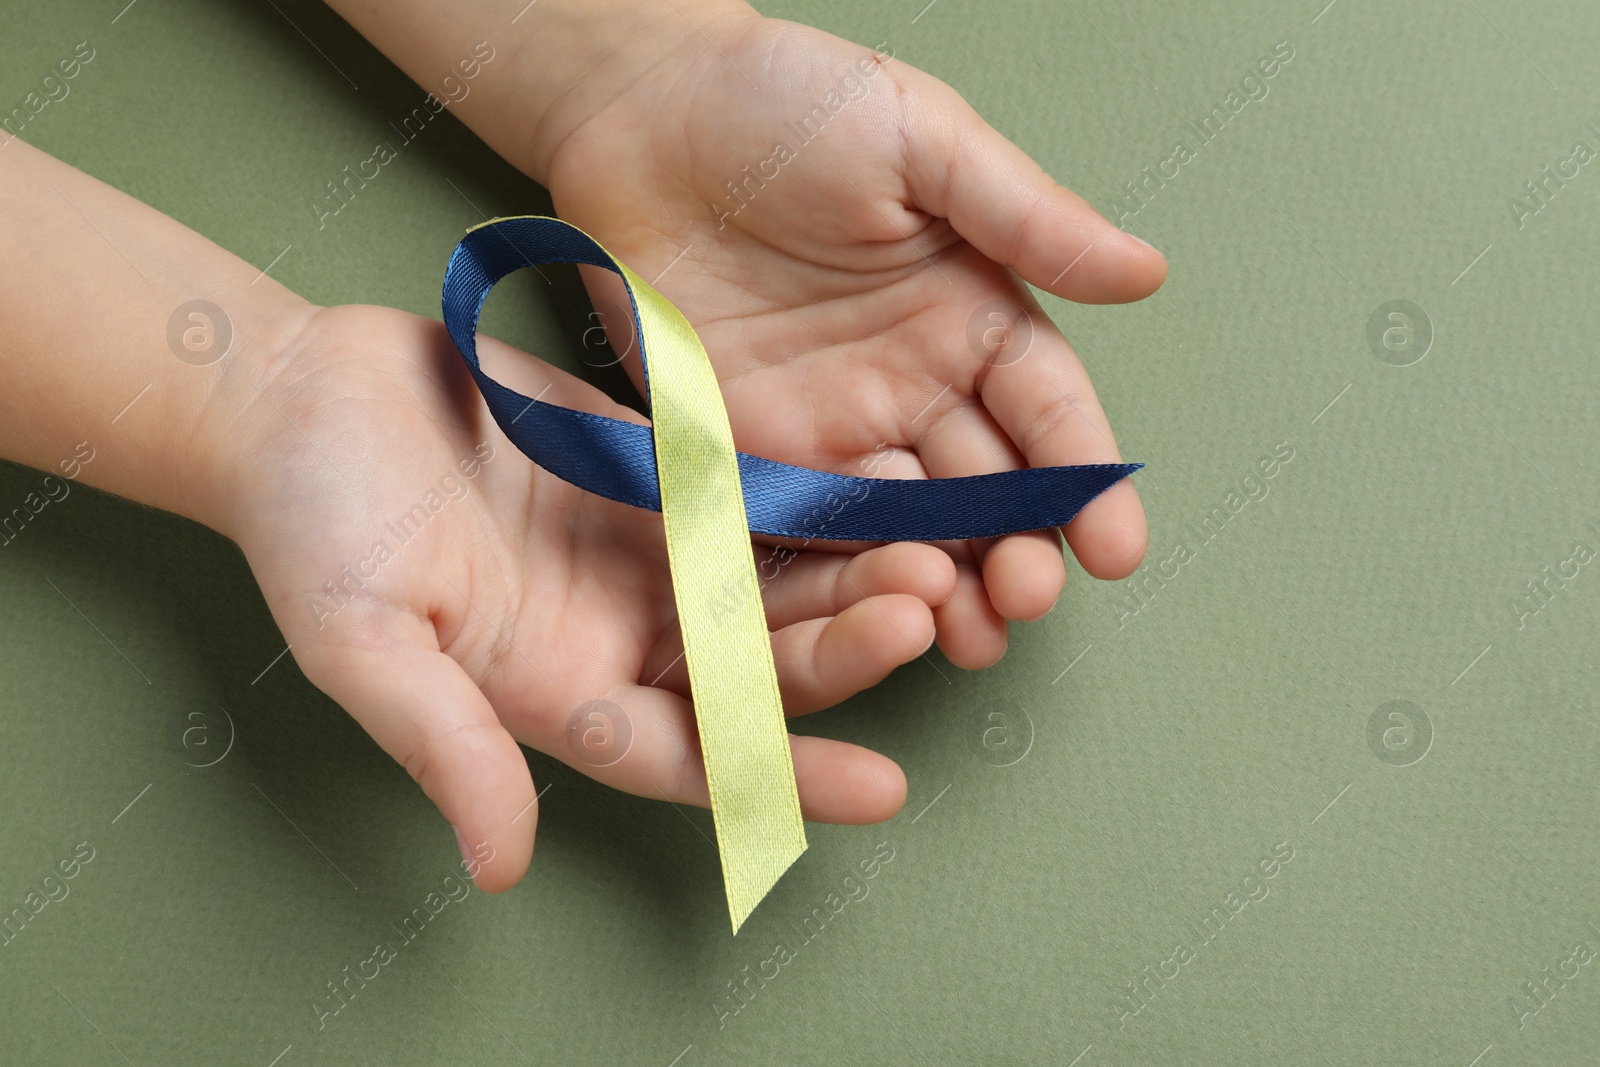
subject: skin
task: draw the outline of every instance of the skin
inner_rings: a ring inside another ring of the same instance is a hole
[[[538,812],[534,784],[518,743],[542,750],[619,789],[687,804],[709,804],[679,640],[660,515],[588,495],[524,460],[494,424],[441,323],[390,308],[312,305],[173,220],[15,139],[0,147],[0,313],[9,341],[0,354],[0,456],[52,470],[86,440],[96,453],[80,480],[202,522],[238,543],[299,666],[413,776],[454,826],[476,882],[490,892],[510,888],[528,869]],[[857,554],[800,553],[762,591],[786,713],[801,714],[838,703],[926,651],[934,637],[933,607],[953,594],[954,566],[932,546],[898,543]],[[791,737],[803,814],[814,821],[857,822],[886,819],[904,802],[905,778],[893,762],[864,748],[821,738]],[[510,385],[559,405],[644,422],[584,382],[484,336],[479,355]],[[218,362],[195,367],[170,351],[166,328],[175,308],[198,297],[220,305],[234,328],[233,346]],[[623,758],[601,767],[567,726],[581,704],[611,700],[630,723],[634,741]],[[373,545],[419,502],[433,509],[390,560],[373,567]],[[324,589],[345,580],[348,567],[367,575],[335,612]]]
[[[902,62],[810,27],[765,17],[736,0],[491,0],[462,6],[430,0],[330,0],[330,5],[423,86],[435,84],[482,41],[505,55],[452,110],[493,148],[551,191],[558,215],[586,230],[669,297],[697,329],[720,379],[739,448],[811,468],[859,475],[869,465],[885,476],[950,477],[1031,466],[1116,462],[1121,458],[1084,366],[1020,280],[1084,304],[1133,301],[1155,292],[1165,278],[1166,260],[1146,243],[1120,231],[985,123],[952,88]],[[957,566],[957,592],[936,610],[937,643],[952,663],[972,669],[994,664],[1004,653],[1008,621],[1034,620],[1050,612],[1067,577],[1057,535],[1044,531],[943,547]],[[1142,561],[1148,534],[1137,492],[1126,480],[1095,500],[1061,532],[1083,568],[1098,578],[1125,578]],[[972,347],[968,321],[996,300],[1030,319],[1034,338],[1023,354]],[[822,135],[802,146],[790,127],[866,63],[865,92],[828,118]],[[726,185],[769,160],[781,139],[796,155],[747,200],[729,200]],[[600,307],[617,306],[620,289],[608,272],[585,269],[585,281]],[[644,378],[636,358],[622,361],[637,386]]]
[[[15,140],[0,148],[0,317],[6,324],[0,455],[49,469],[82,439],[106,442],[83,480],[203,522],[239,543],[299,666],[416,779],[454,827],[481,889],[501,892],[521,879],[530,861],[539,806],[520,742],[630,793],[707,804],[658,516],[584,494],[526,462],[495,428],[439,323],[386,308],[312,306],[173,221]],[[1017,466],[1115,461],[1115,444],[1080,363],[1007,268],[1059,295],[1094,303],[1138,298],[1157,288],[1166,268],[1158,253],[1120,233],[981,122],[949,87],[894,61],[744,211],[718,220],[719,184],[770,154],[773,129],[804,112],[870,51],[807,28],[758,18],[743,5],[544,0],[525,21],[495,2],[463,8],[400,0],[334,5],[424,86],[489,35],[508,53],[457,112],[502,153],[552,190],[558,209],[649,279],[670,266],[658,286],[703,333],[741,449],[821,469],[911,477],[971,474]],[[857,546],[818,542],[783,565],[763,593],[786,710],[794,715],[839,703],[938,643],[955,664],[979,668],[1004,653],[1006,619],[1039,618],[1055,603],[1066,574],[1055,533],[1045,531],[985,544]],[[903,773],[884,756],[827,738],[791,737],[804,816],[817,821],[878,822],[901,808]],[[1138,565],[1146,538],[1136,494],[1125,482],[1087,507],[1064,536],[1090,574],[1118,578]],[[467,484],[337,613],[315,610],[323,589],[447,474]],[[530,396],[618,418],[640,419],[579,380],[486,338],[479,348],[490,373]],[[235,327],[234,348],[201,369],[175,359],[165,340],[171,310],[198,296],[222,305]],[[572,712],[597,698],[617,704],[635,735],[623,759],[597,768],[567,736]],[[967,318],[989,299],[1011,300],[1034,321],[1033,345],[1018,359],[968,346]],[[493,453],[466,479],[461,462]]]

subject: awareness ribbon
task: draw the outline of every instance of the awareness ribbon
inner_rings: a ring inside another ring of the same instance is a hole
[[[784,716],[749,535],[865,541],[940,541],[990,537],[1066,524],[1089,501],[1143,464],[1106,464],[1036,468],[960,478],[913,480],[852,477],[807,469],[737,452],[716,377],[694,330],[673,305],[580,229],[550,216],[497,218],[469,230],[452,254],[443,283],[445,325],[503,432],[533,463],[588,492],[662,514],[671,576],[734,933],[806,846]],[[633,313],[651,423],[650,427],[540,402],[499,384],[481,369],[476,351],[476,327],[489,290],[510,272],[547,263],[581,263],[612,270],[623,279]]]

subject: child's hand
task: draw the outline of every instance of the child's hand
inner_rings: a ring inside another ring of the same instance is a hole
[[[556,110],[540,130],[549,157],[539,162],[559,215],[586,230],[671,299],[697,328],[718,371],[741,450],[831,472],[920,478],[969,475],[1016,467],[1113,462],[1120,456],[1082,363],[1007,268],[1055,294],[1087,303],[1142,299],[1162,283],[1166,265],[1157,251],[1117,230],[992,129],[950,87],[904,64],[806,26],[735,13],[709,18],[604,103]],[[1036,619],[1053,607],[1066,577],[1058,540],[1048,531],[949,547],[959,564],[958,593],[936,611],[940,647],[959,666],[988,666],[1004,653],[1007,619]],[[1143,511],[1133,486],[1124,481],[1092,503],[1065,530],[1068,543],[1091,575],[1117,579],[1137,567],[1147,542]],[[622,298],[610,273],[585,269],[592,292],[616,305]],[[1022,311],[1011,349],[994,351]],[[637,384],[642,370],[636,357],[625,361]]]
[[[451,110],[505,157],[551,189],[559,215],[588,232],[676,303],[700,333],[720,378],[739,448],[792,464],[851,474],[949,477],[1031,466],[1113,462],[1120,458],[1086,371],[1011,272],[1056,295],[1087,303],[1139,300],[1159,287],[1167,269],[1161,254],[1112,226],[983,121],[954,90],[919,70],[818,30],[762,17],[742,0],[486,0],[467,5],[432,0],[329,0],[330,4],[423,86],[448,95]],[[1066,577],[1053,532],[947,546],[958,563],[958,592],[936,612],[939,646],[959,666],[986,666],[1004,654],[1007,619],[1035,619],[1052,608]],[[1137,568],[1148,537],[1137,493],[1125,480],[1094,501],[1064,531],[1085,570],[1101,578],[1121,578]],[[621,299],[609,272],[587,271],[603,314]],[[637,385],[641,370],[636,357],[624,360]]]
[[[441,324],[391,309],[341,306],[311,313],[306,328],[256,375],[231,379],[232,399],[210,407],[247,413],[225,428],[234,491],[218,526],[241,545],[300,667],[415,777],[472,850],[478,885],[493,892],[514,885],[528,867],[538,810],[526,763],[514,740],[546,752],[605,783],[640,795],[705,806],[708,800],[676,619],[660,516],[585,493],[527,462],[494,425]],[[952,594],[956,577],[949,557],[931,545],[897,544],[856,555],[802,553],[785,565],[763,593],[787,713],[800,714],[839,703],[925,651],[935,635],[932,610]],[[791,737],[800,797],[807,820],[865,823],[888,818],[904,803],[905,779],[893,761],[854,745],[814,737]],[[484,337],[479,347],[486,367],[506,384],[553,403],[643,422],[584,383]],[[581,706],[597,699],[613,704],[576,719]]]

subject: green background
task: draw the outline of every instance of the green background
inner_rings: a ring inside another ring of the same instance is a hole
[[[96,856],[0,955],[0,1062],[351,1063],[884,1064],[1408,1063],[1445,1065],[1592,1062],[1600,1035],[1600,959],[1587,964],[1521,1025],[1510,1000],[1583,943],[1597,951],[1600,569],[1585,567],[1520,627],[1511,602],[1582,543],[1599,547],[1594,400],[1599,175],[1586,168],[1520,229],[1508,203],[1600,122],[1599,11],[1575,2],[1532,9],[1506,0],[1224,2],[795,0],[766,5],[931,70],[1102,211],[1183,138],[1197,155],[1126,224],[1169,255],[1167,286],[1139,306],[1091,309],[1045,300],[1090,366],[1150,510],[1153,570],[1184,544],[1191,559],[1136,591],[1073,574],[1061,606],[1043,622],[1018,627],[1001,665],[965,674],[933,654],[801,729],[871,744],[902,762],[911,784],[906,811],[882,827],[810,827],[811,848],[735,940],[729,937],[708,815],[613,793],[538,753],[529,756],[546,794],[533,873],[513,893],[454,902],[321,1032],[313,1003],[457,865],[450,831],[405,774],[295,669],[235,547],[187,522],[80,488],[0,552],[0,904],[9,911],[82,841]],[[98,54],[26,137],[265,267],[312,301],[386,303],[435,316],[446,254],[482,215],[546,211],[546,197],[450,119],[440,119],[322,232],[309,203],[424,95],[335,17],[315,4],[152,0],[95,3],[7,3],[0,32],[0,105],[9,110],[84,39]],[[755,967],[885,842],[894,859],[724,1026],[730,984]],[[577,367],[576,301],[499,300],[490,330]],[[1283,40],[1295,55],[1209,146],[1189,128]],[[1421,307],[1433,339],[1420,362],[1369,344],[1368,319],[1391,299]],[[1294,856],[1208,945],[1189,933],[1277,847]],[[1295,456],[1209,543],[1196,527],[1282,441]],[[1183,941],[1195,956],[1128,1018],[1111,1006]],[[22,500],[41,475],[5,465],[0,511]]]

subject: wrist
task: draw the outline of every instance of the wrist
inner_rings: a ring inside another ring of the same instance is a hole
[[[496,124],[500,128],[523,128],[529,132],[523,147],[506,157],[540,184],[548,184],[553,159],[565,139],[661,63],[714,46],[715,39],[735,25],[761,20],[762,16],[744,0],[582,0],[563,12],[565,23],[560,50],[568,53],[553,65],[551,39],[537,32],[524,33],[517,47],[516,71],[528,80],[528,91],[515,96],[524,113]]]
[[[184,424],[189,429],[174,441],[173,482],[181,488],[182,502],[156,504],[195,520],[240,543],[252,488],[271,473],[262,469],[263,458],[274,453],[268,443],[285,428],[282,395],[285,370],[315,321],[318,307],[285,291],[279,301],[246,309],[229,324],[235,331],[232,347],[216,365],[215,374]]]
[[[422,87],[427,88],[499,154],[540,183],[546,183],[555,150],[562,140],[667,57],[684,51],[705,49],[729,23],[761,19],[745,0],[484,0],[468,5],[453,5],[434,0],[328,0],[330,6]]]
[[[255,268],[167,217],[24,143],[11,141],[0,171],[0,319],[7,335],[0,347],[0,455],[186,517],[230,534],[231,501],[239,490],[236,426],[252,392],[262,353],[280,347],[312,307]]]

